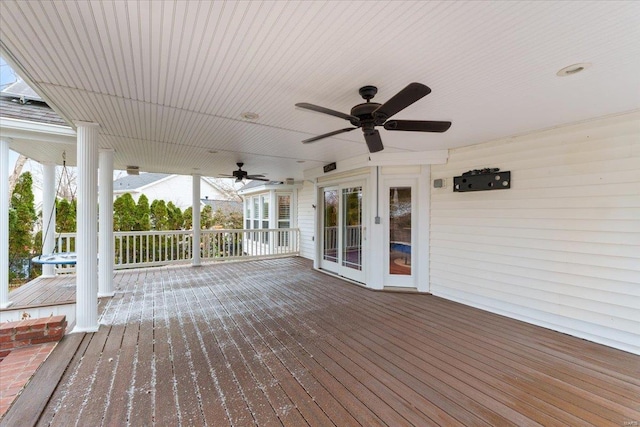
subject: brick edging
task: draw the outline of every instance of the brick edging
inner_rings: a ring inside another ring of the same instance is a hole
[[[60,340],[64,335],[67,325],[66,316],[62,315],[45,318],[31,319],[4,323],[0,324],[0,360],[5,357],[11,350],[22,347]]]

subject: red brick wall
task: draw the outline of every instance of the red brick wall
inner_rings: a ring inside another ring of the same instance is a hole
[[[63,336],[67,325],[66,316],[54,316],[46,318],[31,319],[0,324],[0,361],[13,349],[42,343],[60,340]]]

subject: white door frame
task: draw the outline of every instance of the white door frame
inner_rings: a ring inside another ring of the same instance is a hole
[[[417,254],[418,246],[419,225],[418,220],[419,180],[415,177],[399,177],[395,178],[385,179],[382,189],[382,198],[381,196],[383,218],[387,218],[384,229],[384,275],[383,282],[384,286],[397,287],[407,287],[416,288],[418,260]],[[390,190],[395,187],[407,187],[411,188],[411,275],[406,275],[390,274],[390,205],[391,201]]]

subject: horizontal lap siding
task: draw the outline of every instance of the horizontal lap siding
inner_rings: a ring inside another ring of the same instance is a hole
[[[430,249],[431,253],[431,292],[436,295],[640,354],[640,240],[640,114],[635,113],[511,139],[486,143],[450,151],[448,164],[432,166],[432,179],[445,178],[448,185],[443,189],[432,189]],[[512,182],[509,190],[456,193],[452,192],[453,178],[468,170],[494,166],[511,173]]]
[[[315,234],[314,221],[314,214],[315,214],[313,206],[316,202],[314,192],[314,185],[306,181],[298,193],[298,226],[300,230],[300,256],[309,259],[314,259],[315,245],[314,238]]]

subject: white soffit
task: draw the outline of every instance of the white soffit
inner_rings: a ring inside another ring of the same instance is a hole
[[[321,1],[267,1],[225,2],[143,1],[39,2],[3,0],[0,6],[0,46],[5,57],[65,119],[100,123],[101,147],[116,149],[115,165],[139,164],[142,170],[175,173],[191,173],[196,168],[204,175],[230,172],[237,160],[251,163],[250,173],[267,173],[270,179],[301,178],[305,169],[367,153],[362,133],[358,130],[303,146],[300,140],[349,126],[344,120],[295,108],[296,102],[309,102],[346,113],[361,100],[357,91],[363,85],[376,85],[379,90],[374,101],[384,102],[413,80],[428,85],[434,92],[393,117],[398,119],[449,120],[454,124],[445,134],[381,131],[386,153],[417,152],[454,148],[624,112],[640,108],[640,2],[590,1],[509,2]],[[555,75],[561,68],[584,61],[592,65],[584,72],[562,78]],[[243,113],[255,113],[259,116],[254,122],[242,118]],[[209,151],[222,154],[212,160]]]

